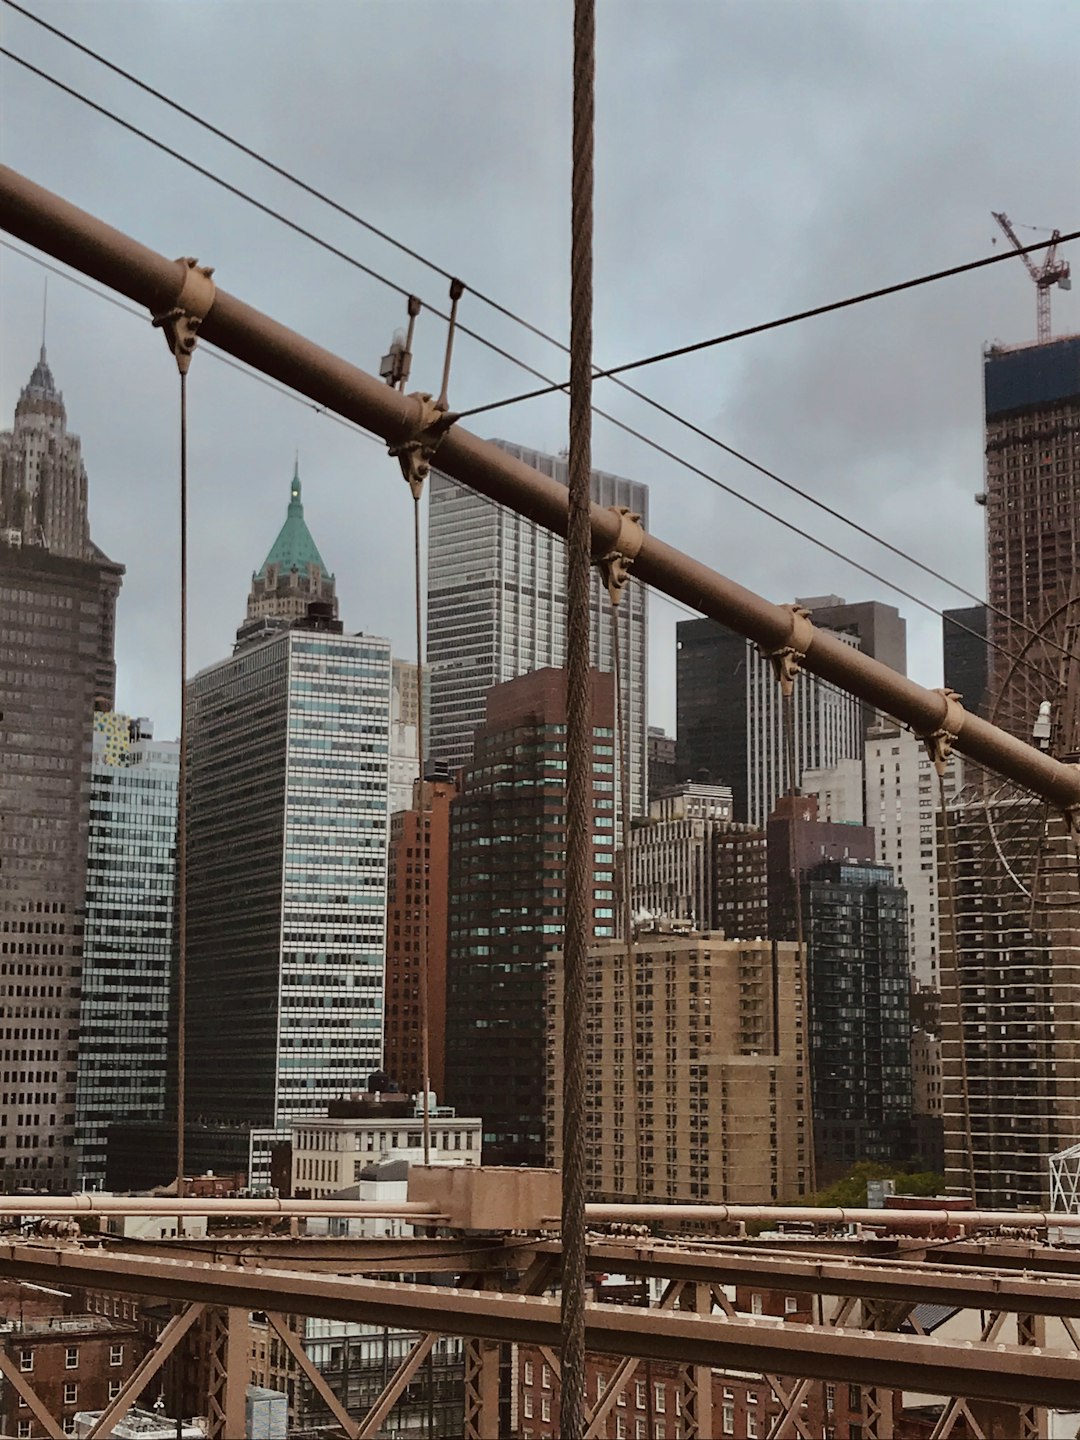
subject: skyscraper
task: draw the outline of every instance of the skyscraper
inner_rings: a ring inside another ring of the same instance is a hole
[[[875,832],[877,862],[890,866],[898,882],[907,890],[909,922],[909,955],[912,979],[921,986],[937,988],[940,982],[939,887],[937,817],[940,806],[940,788],[937,774],[922,742],[894,722],[883,722],[870,732],[865,746],[866,820]],[[944,780],[946,803],[952,802],[963,783],[963,759],[958,753],[949,757]]]
[[[486,693],[494,686],[528,672],[565,665],[565,552],[563,540],[525,518],[433,471],[430,483],[427,656],[431,671],[430,757],[454,768],[469,760],[473,733],[484,723]],[[626,722],[630,742],[631,814],[646,813],[647,589],[631,580],[619,605],[619,629]],[[648,523],[648,486],[600,471],[592,472],[591,497],[598,505],[627,507]],[[609,597],[597,571],[591,578],[591,662],[604,673],[614,669]],[[567,460],[501,441],[502,449],[566,486]]]
[[[959,694],[966,709],[974,714],[986,714],[989,655],[987,640],[987,608],[984,604],[972,606],[943,611],[942,624],[944,686]]]
[[[980,1206],[1046,1205],[1049,1193],[1049,1155],[1080,1140],[1076,963],[1078,890],[1075,856],[1064,822],[1017,787],[977,771],[940,827],[938,888],[941,894],[942,1084],[949,1189],[972,1192]],[[1050,732],[1039,740],[1061,758],[1077,749],[1075,658],[1080,608],[1080,336],[1040,344],[989,348],[984,357],[986,478],[981,500],[986,512],[990,719],[1031,744],[1041,703],[1050,703]],[[944,902],[953,881],[956,907]],[[1063,668],[1062,650],[1074,655]]]
[[[1023,626],[1041,628],[1051,641],[1063,642],[1067,617],[1060,608],[1076,596],[1080,542],[1080,335],[1039,344],[989,348],[984,359],[986,469],[985,490],[979,497],[986,509],[988,621],[992,701],[999,723],[1029,741],[1040,701],[1053,698],[1053,645],[1037,645],[1029,657],[1050,674],[1044,677],[1009,659],[1028,647],[1030,638]]]
[[[98,1189],[105,1183],[107,1131],[113,1121],[163,1120],[165,1113],[174,924],[175,854],[179,744],[154,741],[149,723],[107,711],[94,715],[94,748],[91,778],[85,927],[75,1119],[79,1188]]]
[[[810,612],[811,619],[817,627],[857,637],[859,650],[903,675],[907,674],[906,623],[895,607],[881,602],[869,601],[848,603],[843,597],[829,595],[818,597],[802,597],[795,602]],[[863,704],[863,731],[867,732],[879,717],[873,706]]]
[[[629,840],[632,909],[655,918],[688,922],[698,931],[709,931],[721,927],[717,907],[717,852],[721,835],[731,829],[732,796],[729,787],[687,783],[667,795],[651,801],[648,818],[634,825]]]
[[[430,1083],[437,1097],[445,1090],[446,980],[450,810],[456,787],[452,780],[434,776],[415,784],[413,805],[391,815],[388,869],[384,1069],[405,1093],[423,1093],[421,965],[422,944],[426,949]]]
[[[475,737],[473,762],[465,768],[462,793],[451,806],[451,862],[447,994],[447,1099],[460,1113],[484,1116],[484,1157],[488,1164],[544,1165],[546,982],[550,951],[560,945],[564,927],[566,868],[566,676],[563,670],[545,669],[495,687],[487,697],[487,722]],[[614,936],[614,710],[612,677],[593,671],[592,676],[593,745],[590,807],[593,813],[593,881],[590,931],[594,938]]]
[[[781,693],[771,665],[756,646],[710,619],[678,623],[677,688],[678,741],[681,769],[691,779],[731,785],[735,820],[763,827],[778,798],[788,789],[787,754]],[[863,720],[859,702],[806,671],[797,678],[794,694],[796,781],[806,769],[826,769],[847,758],[860,758]],[[857,648],[860,643],[857,633],[838,632],[839,640]]]
[[[306,618],[275,617],[289,626],[238,644],[235,655],[199,673],[188,685],[187,1114],[191,1118],[273,1128],[325,1108],[328,1100],[354,1089],[382,1062],[382,1041],[390,670],[389,642],[377,637],[344,634],[324,597],[308,601]],[[292,554],[318,554],[298,510],[296,481],[286,526]],[[260,573],[269,574],[281,537]]]
[[[912,1097],[906,897],[887,866],[874,864],[874,836],[870,827],[818,823],[815,797],[783,797],[768,825],[769,912],[773,938],[794,938],[796,905],[801,903],[806,946],[810,1055],[817,1182],[826,1185],[862,1159],[896,1163],[910,1154]]]
[[[123,572],[90,541],[86,509],[87,481],[78,438],[67,431],[66,411],[43,350],[16,406],[14,428],[0,434],[0,1006],[6,1019],[0,1053],[4,1087],[0,1094],[0,1181],[6,1187],[69,1188],[73,1182],[76,1059],[85,895],[86,839],[94,704],[113,706],[115,606]]]

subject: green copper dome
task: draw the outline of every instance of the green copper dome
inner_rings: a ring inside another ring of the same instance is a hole
[[[324,575],[331,576],[306,525],[301,498],[301,485],[297,463],[291,485],[291,496],[286,519],[258,574],[264,576],[269,566],[276,565],[281,573],[287,573],[295,569],[303,574],[311,565],[318,566]]]

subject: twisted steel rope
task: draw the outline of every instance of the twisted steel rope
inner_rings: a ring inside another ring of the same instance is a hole
[[[569,505],[567,547],[567,874],[563,977],[563,1116],[561,1348],[560,1434],[566,1440],[584,1440],[587,1421],[585,1386],[586,1233],[585,1208],[586,951],[591,907],[591,831],[592,709],[590,685],[590,587],[591,553],[590,494],[591,450],[593,154],[595,47],[595,0],[575,0],[573,28],[573,82],[569,464]]]

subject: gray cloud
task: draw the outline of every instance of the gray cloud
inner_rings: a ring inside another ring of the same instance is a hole
[[[988,252],[992,207],[1041,224],[1077,224],[1074,153],[1080,136],[1079,47],[1069,5],[867,3],[606,3],[599,11],[596,358],[609,363]],[[149,5],[100,0],[93,6],[39,5],[39,12],[558,335],[567,331],[570,8],[564,3],[260,3]],[[981,459],[980,345],[1034,336],[1033,289],[1017,263],[642,373],[634,382],[974,590],[982,589]],[[391,636],[401,654],[411,653],[409,499],[392,460],[336,424],[205,357],[192,368],[192,668],[226,654],[251,577],[279,527],[298,446],[310,526],[339,582],[348,624]],[[373,370],[404,310],[401,299],[5,62],[3,161],[167,253],[198,253],[227,289]],[[157,717],[160,734],[176,727],[176,380],[160,336],[83,292],[51,282],[49,356],[87,454],[95,539],[128,567],[118,635],[121,705]],[[649,481],[655,531],[775,599],[834,590],[853,599],[890,594],[598,421],[593,444],[597,464]],[[4,13],[5,43],[436,303],[445,284],[9,13]],[[960,600],[608,386],[597,402],[937,605]],[[40,271],[0,250],[0,417],[7,421],[38,346]],[[464,340],[455,359],[454,398],[463,407],[524,388],[522,373]],[[476,428],[556,450],[565,442],[565,403],[555,398],[479,420]],[[562,378],[566,359],[466,298],[462,317],[539,368]],[[672,723],[673,609],[655,605],[654,718]],[[938,684],[937,623],[906,602],[914,674]],[[444,330],[422,317],[413,382],[437,384]],[[1076,329],[1079,301],[1054,294],[1056,329]]]

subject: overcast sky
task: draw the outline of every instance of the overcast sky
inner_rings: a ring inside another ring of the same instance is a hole
[[[600,1],[598,23],[595,359],[607,365],[991,253],[996,209],[1025,224],[1077,228],[1080,42],[1073,0],[864,0]],[[236,0],[27,4],[38,13],[557,336],[568,334],[570,5],[559,0]],[[1035,290],[1019,261],[639,373],[633,383],[969,589],[983,594],[981,395],[981,345],[1034,339]],[[412,655],[410,505],[397,465],[369,441],[214,360],[207,348],[191,368],[191,671],[227,655],[251,580],[282,523],[297,449],[310,528],[338,583],[345,626],[391,636],[397,654]],[[373,372],[404,310],[400,297],[6,60],[0,60],[2,161],[157,249],[213,264],[224,288]],[[89,469],[92,536],[127,569],[118,618],[119,708],[154,717],[159,735],[174,734],[178,718],[177,377],[160,335],[65,280],[49,279],[48,355]],[[825,592],[898,603],[908,621],[911,674],[940,684],[940,620],[888,590],[890,579],[937,607],[969,603],[615,389],[598,385],[596,402],[871,569],[873,581],[597,419],[594,463],[650,484],[652,531],[776,601]],[[6,46],[433,303],[445,302],[445,282],[2,6]],[[0,253],[0,424],[7,424],[40,345],[42,270],[4,248]],[[450,400],[460,409],[529,387],[529,376],[464,338],[456,348]],[[566,445],[565,401],[554,397],[470,421],[478,431],[555,451]],[[653,600],[650,718],[673,729],[675,608]],[[546,373],[563,379],[564,356],[466,296],[461,319]],[[445,334],[437,321],[420,318],[412,384],[437,390]],[[1053,295],[1055,332],[1080,330],[1080,287]]]

